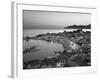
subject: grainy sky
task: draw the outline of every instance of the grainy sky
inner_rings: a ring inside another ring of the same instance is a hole
[[[24,10],[23,13],[23,23],[24,29],[32,28],[35,29],[64,29],[62,28],[66,27],[70,25],[75,25],[73,24],[78,25],[87,25],[91,23],[91,14],[78,13],[74,13],[66,12],[67,13],[63,12],[53,12],[47,11],[49,12],[45,11],[38,11]]]

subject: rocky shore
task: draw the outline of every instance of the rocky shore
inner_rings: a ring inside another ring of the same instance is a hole
[[[34,37],[24,37],[24,40],[29,41],[31,39],[39,40],[43,40],[48,42],[52,42],[59,43],[63,46],[64,50],[63,52],[55,52],[55,56],[46,58],[42,60],[35,60],[24,63],[23,68],[26,69],[31,69],[44,68],[48,68],[63,67],[68,67],[83,66],[90,66],[91,64],[91,58],[90,60],[91,54],[91,41],[90,39],[91,33],[90,31],[86,31],[86,32],[81,29],[80,29],[73,31],[69,32],[63,31],[65,32],[54,33],[40,34]],[[35,47],[31,48],[30,48],[24,51],[23,53],[27,53],[27,51],[34,51],[34,49]]]

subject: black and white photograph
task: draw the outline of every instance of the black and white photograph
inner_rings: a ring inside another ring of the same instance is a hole
[[[56,11],[30,10],[23,10],[23,46],[22,44],[23,50],[23,68],[24,70],[31,69],[43,69],[48,68],[46,69],[53,68],[63,68],[78,67],[91,66],[91,15],[90,13],[74,12],[64,12]]]

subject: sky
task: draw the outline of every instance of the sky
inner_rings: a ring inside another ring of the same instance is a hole
[[[30,10],[24,10],[23,13],[23,25],[24,29],[63,29],[63,28],[68,26],[71,25],[87,25],[91,23],[91,14],[82,13],[78,13],[64,12],[57,12],[43,11],[36,11],[32,10],[34,11]]]

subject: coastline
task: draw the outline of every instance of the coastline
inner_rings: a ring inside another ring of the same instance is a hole
[[[39,40],[43,40],[48,42],[52,42],[59,43],[63,46],[64,50],[63,52],[56,52],[56,56],[52,57],[46,58],[43,60],[37,60],[37,65],[35,64],[34,63],[34,60],[24,64],[24,69],[29,69],[33,68],[31,69],[35,68],[33,69],[38,68],[45,68],[49,66],[50,68],[50,66],[53,67],[65,67],[63,66],[67,67],[70,66],[68,67],[72,66],[70,67],[75,66],[79,66],[83,65],[84,66],[88,66],[92,65],[89,63],[91,62],[90,59],[90,52],[91,54],[90,49],[91,49],[90,42],[91,44],[90,37],[90,31],[84,31],[79,29],[79,30],[69,32],[63,31],[65,32],[54,33],[40,34],[34,37],[24,37],[24,40],[29,41],[31,39]],[[77,59],[76,57],[81,57],[82,55],[85,59],[89,58],[89,62],[88,60],[85,64],[84,62],[84,65],[82,63],[78,62],[78,63],[74,61],[73,63],[73,59]],[[85,46],[87,50],[88,49],[87,51],[84,50]],[[48,61],[50,62],[46,62],[45,63],[46,59]],[[87,48],[88,46],[89,48],[89,49]],[[87,57],[88,55],[89,55],[89,57]],[[32,64],[34,64],[33,67]],[[43,64],[45,61],[44,65]],[[42,67],[44,66],[45,65],[45,67]],[[75,57],[73,57],[74,55]],[[52,62],[53,61],[55,62]],[[58,66],[59,65],[61,66]]]

